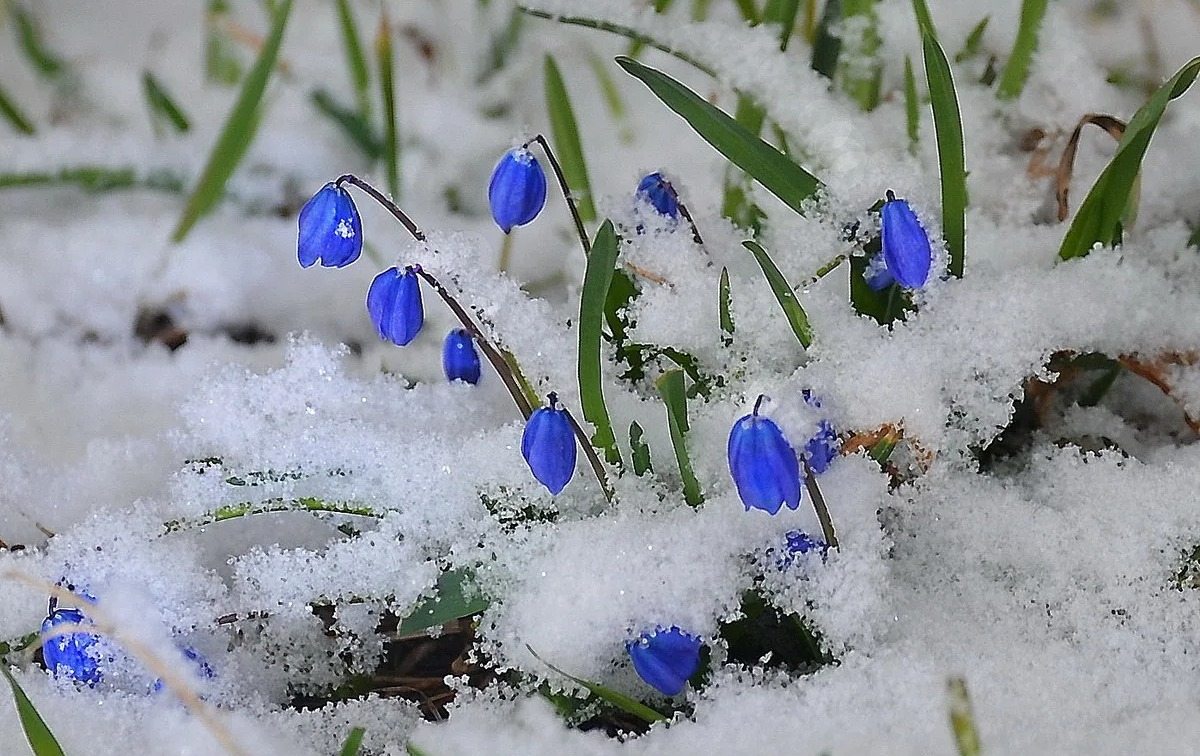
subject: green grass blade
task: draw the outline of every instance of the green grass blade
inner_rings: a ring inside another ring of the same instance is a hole
[[[882,66],[878,58],[878,52],[881,42],[877,29],[878,21],[875,11],[876,0],[842,0],[842,13],[844,18],[842,48],[847,54],[839,57],[838,79],[841,89],[864,111],[870,112],[879,104],[882,75]],[[852,28],[856,33],[847,34]]]
[[[400,160],[395,93],[394,63],[390,24],[386,12],[381,18],[375,45],[379,70],[381,97],[384,113],[384,137],[383,141],[385,170],[387,186],[393,200],[399,201],[401,194],[399,167]]]
[[[346,58],[347,68],[354,91],[358,114],[365,120],[369,122],[371,111],[369,70],[362,42],[349,0],[336,0],[337,9],[344,51]]]
[[[728,272],[727,267],[722,267],[719,283],[719,321],[721,330],[726,334],[732,335],[735,331],[735,327],[731,312],[731,296]]]
[[[689,123],[695,131],[728,159],[760,183],[796,212],[800,213],[803,202],[815,194],[821,184],[817,179],[773,147],[740,125],[731,117],[705,100],[681,83],[661,72],[625,57],[617,57],[617,62],[622,68],[648,86],[657,97]]]
[[[6,662],[0,662],[0,671],[8,681],[14,697],[19,719],[30,748],[35,756],[65,756],[64,752],[49,728],[9,670]]]
[[[52,80],[60,77],[67,72],[67,65],[61,57],[52,52],[45,46],[40,29],[32,16],[21,5],[13,4],[11,8],[19,48],[33,69],[45,79]]]
[[[982,40],[985,32],[990,21],[990,16],[985,16],[971,31],[965,40],[963,48],[955,55],[954,62],[960,63],[978,55],[982,46]]]
[[[91,194],[130,189],[148,189],[177,194],[183,192],[183,180],[172,173],[160,171],[139,175],[133,167],[114,168],[97,166],[66,167],[53,172],[0,173],[0,189],[20,188],[53,185],[71,185]]]
[[[834,32],[842,17],[841,0],[826,0],[819,23],[815,32],[810,67],[816,72],[832,80],[835,76],[841,49],[841,35]]]
[[[554,145],[572,196],[575,200],[581,220],[587,224],[596,221],[596,213],[592,198],[592,194],[577,124],[569,96],[559,68],[551,55],[547,53],[544,60],[544,78],[546,105]]]
[[[932,36],[937,37],[936,28],[927,4],[925,0],[912,0],[912,2],[918,25],[918,29],[928,29]]]
[[[626,53],[627,57],[637,58],[646,46],[645,40],[631,40],[630,44]],[[673,0],[654,0],[652,7],[655,14],[662,14],[667,11]]]
[[[943,228],[950,258],[949,273],[958,278],[963,276],[965,251],[965,210],[968,203],[963,129],[957,96],[949,63],[943,50],[928,28],[922,28],[922,42],[927,81],[929,87],[940,170]]]
[[[0,113],[15,131],[22,134],[31,135],[35,133],[35,128],[30,120],[16,104],[6,90],[0,87]]]
[[[365,728],[361,727],[353,727],[350,731],[339,753],[339,756],[356,756],[359,752],[365,732]]]
[[[632,715],[648,723],[667,720],[666,716],[631,697],[600,685],[569,674],[543,659],[528,645],[526,647],[533,656],[555,672],[580,685],[603,700]]]
[[[770,287],[781,307],[789,324],[801,345],[806,349],[812,344],[812,331],[806,314],[788,283],[765,249],[755,241],[749,240],[742,243],[751,252],[762,270]]]
[[[554,14],[520,5],[516,8],[522,13],[531,17],[545,19],[568,25],[572,25],[615,34],[634,41],[639,41],[650,47],[657,49],[689,64],[698,70],[711,76],[715,76],[715,71],[698,60],[630,27],[605,21],[579,16],[567,16]]]
[[[1115,245],[1121,234],[1121,220],[1138,179],[1141,163],[1154,132],[1169,102],[1185,93],[1200,73],[1200,56],[1187,63],[1152,95],[1131,119],[1112,159],[1102,172],[1081,204],[1065,236],[1058,256],[1064,260],[1087,255],[1094,244]]]
[[[373,161],[382,159],[384,152],[382,140],[375,132],[370,122],[359,112],[340,106],[326,89],[317,89],[310,93],[310,101],[318,112],[333,121],[356,147],[367,157]]]
[[[472,615],[483,611],[490,605],[490,601],[475,588],[473,578],[468,571],[460,569],[446,571],[438,578],[435,594],[430,598],[419,603],[400,623],[396,633],[402,635],[417,633],[453,620]]]
[[[919,101],[911,58],[906,54],[904,72],[904,98],[907,133],[909,141],[909,152],[915,155],[919,141],[919,126],[920,122],[919,109]]]
[[[210,0],[207,8],[206,19],[207,30],[205,49],[205,74],[207,81],[232,86],[242,77],[242,65],[236,52],[236,47],[233,42],[221,27],[221,23],[229,13],[229,6],[227,0]]]
[[[733,0],[734,3],[746,24],[750,26],[756,26],[761,20],[756,6],[754,0]]]
[[[978,733],[975,724],[970,700],[965,681],[961,678],[952,678],[948,680],[949,716],[956,746],[959,756],[980,756],[982,748]]]
[[[1000,78],[996,93],[999,99],[1013,99],[1019,96],[1027,79],[1031,62],[1037,48],[1039,28],[1046,11],[1048,0],[1023,0],[1018,32],[1008,61]]]
[[[799,8],[799,0],[769,0],[763,13],[763,23],[780,24],[780,52],[786,52],[792,37]]]
[[[640,477],[653,470],[650,449],[643,439],[644,431],[640,425],[635,421],[630,423],[629,432],[629,439],[632,452],[631,457],[634,474]]]
[[[698,482],[694,474],[687,448],[686,435],[689,431],[684,376],[683,370],[673,369],[663,374],[656,382],[658,388],[666,406],[670,435],[683,484],[684,499],[690,506],[697,507],[704,503],[704,498]]]
[[[170,238],[176,243],[182,241],[198,220],[212,209],[224,191],[224,187],[251,143],[258,126],[263,95],[276,61],[292,6],[293,0],[283,0],[273,17],[270,31],[252,68],[245,78],[237,99],[210,154],[208,161]]]
[[[177,133],[186,133],[190,128],[190,121],[187,116],[150,70],[144,70],[142,79],[143,89],[143,94],[155,124],[162,123],[168,123]]]
[[[605,220],[597,233],[587,262],[580,299],[578,359],[577,370],[582,411],[585,419],[596,428],[592,438],[593,445],[602,450],[608,464],[620,465],[621,459],[603,393],[601,370],[601,333],[605,318],[605,305],[614,275],[620,242],[611,221]]]
[[[405,746],[408,756],[429,756],[427,753],[418,747],[408,742]]]

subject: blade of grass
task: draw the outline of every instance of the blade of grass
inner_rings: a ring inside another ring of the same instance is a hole
[[[620,55],[616,60],[621,67],[648,86],[657,97],[689,123],[695,131],[728,159],[747,173],[798,213],[802,213],[802,203],[816,193],[820,185],[817,179],[772,146],[747,130],[724,112],[710,104],[683,84],[661,72]]]
[[[118,168],[83,166],[85,167],[63,168],[53,172],[0,173],[0,189],[61,185],[72,185],[86,192],[101,193],[111,191],[142,188],[180,194],[184,189],[182,179],[172,174],[160,171],[139,176],[134,167]]]
[[[371,105],[369,91],[369,69],[361,40],[349,0],[337,0],[336,4],[347,68],[354,91],[358,115],[368,122],[371,114]]]
[[[1028,76],[1030,64],[1037,48],[1039,28],[1046,11],[1048,0],[1023,0],[1018,31],[1011,54],[1002,74],[996,91],[997,97],[1002,100],[1014,99],[1020,95]]]
[[[911,58],[906,54],[904,72],[904,98],[907,132],[909,143],[909,152],[915,156],[919,142],[919,101]]]
[[[954,737],[959,756],[980,756],[982,749],[965,681],[961,678],[950,678],[948,682],[949,716]]]
[[[1156,91],[1128,122],[1125,132],[1112,159],[1099,176],[1079,208],[1063,240],[1058,256],[1064,260],[1087,255],[1095,243],[1109,245],[1116,243],[1121,233],[1121,219],[1126,210],[1140,171],[1141,163],[1154,132],[1169,102],[1185,93],[1200,74],[1200,56],[1187,63]]]
[[[666,716],[629,696],[597,684],[569,674],[541,658],[530,646],[526,645],[527,650],[537,659],[555,672],[583,687],[593,694],[624,711],[648,723],[667,720]]]
[[[554,145],[573,198],[576,202],[580,218],[585,224],[596,221],[596,213],[592,198],[592,194],[577,124],[569,96],[559,68],[551,55],[547,53],[544,60],[544,78],[546,105]]]
[[[637,58],[644,49],[646,45],[645,40],[631,40],[630,44],[626,53],[627,57]],[[662,14],[667,11],[673,0],[654,0],[652,5],[654,13],[658,14]]]
[[[611,221],[605,220],[596,235],[586,266],[580,299],[578,360],[577,369],[581,405],[584,418],[594,426],[595,432],[591,439],[592,444],[603,451],[608,464],[621,465],[621,459],[603,393],[601,370],[601,333],[605,318],[605,305],[615,272],[619,246],[619,241]]]
[[[733,0],[734,3],[746,24],[752,26],[757,25],[761,20],[757,9],[753,0]]]
[[[310,92],[310,101],[319,113],[325,116],[335,123],[352,143],[367,157],[373,161],[379,160],[383,157],[384,149],[381,138],[375,133],[371,123],[358,112],[339,105],[327,90],[318,89]]]
[[[190,121],[186,115],[155,76],[148,69],[143,71],[142,83],[143,87],[143,94],[156,127],[161,123],[169,124],[177,133],[186,133],[190,128]]]
[[[960,63],[973,57],[979,54],[982,44],[982,40],[987,27],[990,21],[990,16],[985,16],[971,31],[965,40],[963,48],[955,55],[954,62]]]
[[[20,722],[30,748],[35,756],[66,756],[52,732],[9,670],[6,662],[0,661],[0,671],[7,680],[12,690]]]
[[[684,499],[691,507],[697,507],[704,503],[704,497],[693,471],[687,447],[686,435],[689,429],[684,378],[683,370],[674,369],[666,372],[656,380],[656,385],[665,403],[671,440],[683,484]]]
[[[619,125],[619,135],[622,143],[628,144],[632,142],[635,135],[629,124],[625,104],[618,87],[605,62],[600,56],[594,53],[589,53],[588,61],[599,86],[607,109],[612,120]]]
[[[806,314],[788,283],[765,249],[755,241],[748,240],[743,242],[743,246],[751,252],[762,270],[770,287],[781,307],[789,324],[802,347],[806,349],[812,344],[812,331]]]
[[[382,12],[375,45],[380,78],[381,96],[384,113],[384,157],[387,186],[393,200],[399,201],[401,194],[399,167],[400,158],[395,96],[394,65],[390,23],[386,11]]]
[[[242,77],[242,65],[237,55],[235,45],[220,25],[229,14],[229,6],[227,0],[209,0],[206,16],[205,75],[207,81],[232,86]]]
[[[793,33],[798,12],[800,0],[769,0],[763,14],[763,23],[780,24],[780,52],[786,52]]]
[[[20,109],[4,88],[0,86],[0,113],[15,131],[22,134],[31,135],[35,133],[35,128],[30,120]]]
[[[292,6],[294,0],[283,0],[272,18],[270,31],[252,68],[243,81],[241,90],[214,146],[204,169],[171,236],[173,243],[181,242],[199,219],[212,209],[224,191],[224,187],[251,143],[259,122],[263,95],[275,64]]]
[[[728,335],[732,335],[736,329],[731,314],[731,296],[728,272],[727,267],[722,267],[719,282],[719,321],[721,330]]]
[[[527,15],[569,25],[574,25],[619,35],[628,39],[642,42],[647,46],[659,50],[691,65],[698,70],[711,76],[715,75],[714,70],[694,58],[627,26],[580,16],[566,16],[554,14],[524,6],[518,5],[520,12]]]
[[[64,59],[52,52],[45,46],[40,28],[30,13],[18,4],[11,5],[18,46],[26,59],[34,70],[46,80],[55,80],[67,72],[67,65]]]
[[[936,27],[933,22],[926,0],[914,0],[912,2],[918,25],[918,29],[928,29],[931,35],[937,37]]]
[[[630,423],[629,432],[629,439],[632,452],[631,453],[632,466],[635,474],[640,477],[653,470],[650,449],[643,439],[644,431],[640,425],[635,421]]]
[[[350,731],[339,753],[339,756],[356,756],[359,752],[365,732],[365,728],[361,727],[353,727]]]
[[[943,231],[950,256],[949,273],[961,279],[964,269],[965,247],[965,211],[968,202],[963,131],[957,96],[949,63],[944,52],[928,27],[921,27],[924,60],[934,120],[935,139],[938,152],[941,189]]]
[[[816,72],[832,80],[836,72],[842,44],[840,34],[835,33],[836,26],[840,23],[842,16],[841,0],[827,0],[815,32],[810,67]]]
[[[448,622],[482,612],[490,605],[490,601],[475,589],[473,576],[463,568],[444,572],[438,579],[434,595],[428,599],[421,601],[400,623],[396,631],[396,635],[403,636],[418,633],[433,627],[438,627]]]

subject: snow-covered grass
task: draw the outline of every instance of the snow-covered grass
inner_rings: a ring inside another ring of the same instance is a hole
[[[1200,535],[1200,286],[1200,93],[1171,100],[1147,150],[1121,242],[1062,261],[1062,239],[1117,143],[1093,127],[1082,132],[1070,182],[1070,218],[1055,219],[1055,168],[1072,129],[1090,112],[1127,120],[1200,48],[1200,9],[1194,0],[1050,2],[1018,97],[996,96],[1020,26],[1022,3],[931,2],[929,11],[952,68],[963,125],[968,194],[963,277],[949,276],[938,152],[916,16],[909,0],[845,1],[840,64],[831,79],[813,70],[812,30],[825,4],[801,2],[784,52],[777,23],[748,24],[742,15],[789,3],[675,2],[663,14],[630,0],[528,2],[349,2],[367,69],[358,89],[335,1],[296,0],[262,104],[260,123],[219,204],[178,243],[170,241],[280,3],[0,2],[0,90],[24,116],[0,122],[0,482],[0,638],[3,661],[67,754],[333,754],[361,727],[361,754],[970,753],[972,728],[987,753],[1186,753],[1200,737],[1200,602],[1195,594]],[[590,388],[577,363],[586,259],[553,176],[546,210],[505,239],[489,216],[490,171],[505,150],[551,128],[542,82],[546,55],[553,56],[573,105],[597,217],[585,224],[592,237],[607,218],[622,236],[617,281],[632,280],[637,292],[604,326],[600,380],[622,464],[604,463],[611,502],[583,455],[566,490],[552,497],[521,457],[523,415],[487,361],[479,386],[445,382],[440,344],[457,317],[426,287],[424,331],[405,348],[378,339],[363,299],[383,268],[417,264],[447,287],[542,400],[552,390],[581,423]],[[386,15],[395,71],[399,205],[429,236],[417,241],[381,206],[354,188],[368,250],[342,270],[296,265],[297,211],[315,190],[346,172],[385,188],[388,161],[312,102],[318,89],[383,136],[376,30]],[[798,449],[828,420],[839,430],[843,454],[817,479],[838,546],[783,558],[790,530],[822,536],[811,490],[775,516],[742,505],[728,466],[729,429],[764,396],[765,413]],[[822,183],[798,212],[736,169],[612,58],[631,52],[624,29],[650,42],[637,56],[751,127]],[[934,244],[934,273],[894,320],[849,285],[878,245],[880,202],[889,188],[912,204]],[[106,634],[104,679],[94,687],[52,677],[34,655],[50,592],[67,583],[96,597],[95,628]],[[701,669],[681,695],[665,697],[637,676],[625,646],[642,633],[674,625],[704,640]],[[814,336],[804,349],[745,240],[758,241],[794,291]],[[669,177],[704,242],[633,196],[649,171]],[[683,368],[687,430],[671,426],[660,377]],[[0,751],[23,754],[25,736],[16,707],[0,702]],[[187,118],[186,132],[146,107],[146,71]],[[915,68],[918,141],[910,145],[904,59]],[[629,437],[640,426],[653,469],[641,474]],[[84,191],[78,169],[127,184]],[[684,448],[696,483],[688,502],[676,451]],[[670,720],[649,725],[619,693]],[[242,71],[222,84],[213,51]],[[198,675],[184,648],[207,659],[214,676]],[[724,270],[732,332],[721,326]],[[42,43],[20,42],[27,21]],[[988,17],[974,49],[965,40]]]

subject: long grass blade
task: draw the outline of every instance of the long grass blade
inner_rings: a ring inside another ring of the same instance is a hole
[[[1027,79],[1032,58],[1037,49],[1039,28],[1046,11],[1048,0],[1023,0],[1018,32],[1011,54],[1000,78],[996,93],[999,99],[1013,99],[1019,96]]]
[[[7,680],[11,688],[18,713],[18,717],[30,748],[35,756],[65,756],[63,750],[41,716],[9,670],[6,662],[0,660],[0,671]]]
[[[649,447],[643,439],[644,433],[643,428],[635,421],[630,423],[629,432],[629,438],[631,449],[631,458],[634,474],[640,477],[653,470],[651,459],[651,453]]]
[[[360,112],[341,106],[326,89],[318,89],[310,92],[310,101],[319,113],[335,123],[350,141],[368,158],[373,161],[380,160],[384,153],[384,146],[381,138],[376,133],[369,120],[364,118]]]
[[[906,119],[906,128],[909,141],[909,152],[915,155],[919,141],[919,126],[920,122],[918,93],[916,87],[916,82],[911,59],[906,54],[904,72],[904,100]]]
[[[391,40],[391,28],[386,11],[382,14],[376,40],[376,53],[379,69],[381,96],[384,113],[384,136],[383,140],[385,169],[387,186],[393,200],[399,201],[401,188],[399,171],[400,155],[395,94],[394,61]]]
[[[1059,253],[1059,258],[1065,260],[1086,255],[1096,243],[1111,245],[1118,241],[1122,232],[1122,219],[1138,180],[1142,160],[1157,126],[1169,102],[1183,95],[1192,85],[1200,72],[1200,56],[1187,63],[1156,91],[1131,119],[1113,157],[1097,179],[1079,208],[1063,240]]]
[[[656,382],[657,386],[666,406],[669,430],[672,443],[683,484],[684,499],[690,506],[697,507],[703,504],[704,497],[693,470],[688,450],[686,437],[689,430],[684,375],[683,370],[673,369],[663,374]]]
[[[765,249],[755,241],[749,240],[742,243],[751,252],[762,270],[770,287],[781,307],[789,324],[802,347],[806,349],[812,344],[812,330],[806,314],[796,297],[794,292]]]
[[[954,82],[947,57],[930,30],[924,26],[921,31],[927,82],[929,87],[940,170],[943,229],[950,259],[949,270],[951,275],[961,278],[964,270],[965,246],[965,210],[968,203],[963,128]]]
[[[698,70],[711,76],[715,76],[715,71],[698,60],[630,27],[586,17],[558,15],[524,6],[518,5],[519,11],[532,17],[545,19],[569,25],[574,25],[615,34],[631,40],[643,42],[647,46],[659,50],[691,65]]]
[[[143,94],[155,124],[164,123],[169,125],[178,133],[184,133],[190,130],[190,120],[154,74],[148,70],[144,70],[142,80]]]
[[[355,18],[349,0],[336,0],[336,5],[347,67],[354,91],[358,114],[365,120],[369,122],[371,111],[369,68]]]
[[[959,756],[980,756],[982,749],[965,680],[961,678],[950,678],[948,682],[949,716],[954,737]]]
[[[645,48],[646,44],[644,40],[631,40],[626,55],[632,58],[637,58]],[[655,14],[664,14],[669,8],[673,0],[654,0],[652,7]]]
[[[537,659],[555,672],[580,685],[593,694],[623,711],[649,723],[666,720],[666,716],[629,696],[595,683],[573,676],[541,658],[530,646],[526,645],[527,650]]]
[[[229,5],[227,0],[210,0],[206,14],[206,24],[207,28],[204,60],[206,81],[232,86],[242,77],[242,65],[236,53],[235,45],[221,26],[229,14]]]
[[[40,172],[0,173],[0,189],[21,188],[41,186],[69,185],[90,193],[100,193],[131,189],[147,189],[176,194],[182,193],[184,188],[183,179],[168,171],[156,171],[141,175],[132,167],[113,168],[97,166],[63,167],[56,171]]]
[[[592,224],[597,218],[577,123],[569,96],[559,68],[551,55],[547,54],[544,60],[544,78],[546,105],[554,145],[572,196],[575,200],[581,221]]]
[[[826,0],[820,19],[815,31],[810,66],[814,71],[832,80],[836,73],[842,42],[840,34],[835,32],[842,17],[841,0]]]
[[[776,24],[780,25],[780,52],[786,52],[792,37],[799,8],[799,0],[769,0],[763,13],[763,23]]]
[[[30,135],[34,134],[36,130],[32,122],[17,105],[4,88],[0,86],[0,114],[10,125],[16,131],[21,134]]]
[[[19,49],[34,70],[47,80],[57,79],[67,72],[67,65],[65,60],[47,48],[42,37],[41,30],[30,13],[18,4],[11,4],[11,8]]]
[[[270,31],[253,66],[243,81],[241,90],[214,146],[207,163],[170,238],[176,243],[182,241],[200,218],[212,209],[222,194],[226,184],[252,141],[260,119],[263,95],[276,61],[292,6],[294,0],[283,0],[272,18]]]
[[[815,194],[820,185],[818,180],[775,148],[744,128],[728,115],[712,105],[681,83],[659,71],[622,56],[615,59],[621,67],[648,86],[657,97],[689,123],[695,131],[732,162],[760,183],[796,212],[801,213],[803,202]]]
[[[728,335],[732,335],[735,330],[735,326],[731,312],[731,295],[728,271],[726,267],[722,267],[719,282],[719,321],[721,330]]]
[[[605,305],[614,276],[619,248],[619,241],[611,221],[606,220],[597,232],[586,266],[580,300],[578,364],[577,368],[581,405],[584,418],[596,428],[591,443],[604,452],[605,459],[611,464],[620,465],[621,459],[603,393],[601,370],[601,334],[605,316]]]
[[[361,727],[353,727],[350,731],[339,753],[339,756],[357,756],[359,752],[365,732],[365,728]]]

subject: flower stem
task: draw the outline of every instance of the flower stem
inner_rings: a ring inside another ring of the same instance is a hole
[[[550,163],[572,217],[586,258],[590,254],[591,248],[584,225],[576,204],[571,194],[561,167],[547,140],[541,134],[537,134],[522,146],[527,148],[531,143],[536,142],[541,146]]]
[[[369,195],[401,222],[415,239],[422,242],[426,241],[426,236],[411,218],[406,214],[390,199],[370,184],[353,174],[344,174],[334,181],[335,185],[340,187],[343,183],[349,183],[361,189]]]
[[[812,499],[813,506],[821,526],[824,537],[829,546],[836,549],[840,547],[827,505],[816,481],[814,473],[806,460],[802,459],[805,482],[806,487]]]
[[[571,412],[564,406],[563,411],[566,415],[580,446],[582,447],[596,477],[607,500],[611,503],[615,495],[602,463],[596,453],[595,449],[582,428],[578,423]]]

